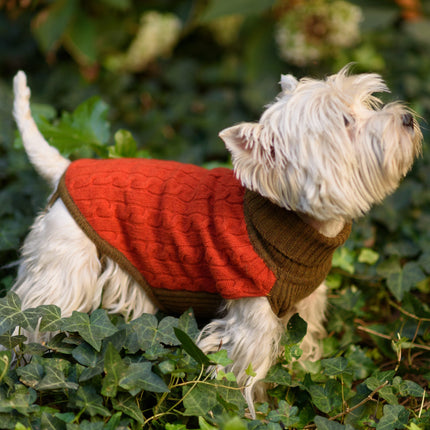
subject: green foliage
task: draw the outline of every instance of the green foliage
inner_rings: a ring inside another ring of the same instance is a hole
[[[66,428],[66,424],[87,425],[97,423],[110,429],[111,420],[134,429],[137,424],[147,424],[153,421],[157,428],[170,421],[175,421],[177,407],[183,416],[206,415],[221,402],[220,416],[228,412],[244,410],[244,400],[234,381],[219,378],[211,379],[205,368],[216,363],[205,356],[193,342],[197,333],[195,321],[191,310],[179,318],[167,317],[158,320],[155,316],[145,314],[128,324],[120,317],[109,318],[104,310],[96,310],[89,318],[87,314],[76,312],[69,318],[58,318],[53,308],[44,307],[21,311],[19,298],[11,292],[1,300],[0,319],[8,321],[0,328],[1,342],[7,348],[13,342],[15,359],[21,366],[11,366],[12,359],[11,351],[3,351],[0,358],[0,415],[8,414],[6,428],[14,428],[19,421],[27,426],[41,426],[45,421],[58,424],[59,428]],[[39,352],[29,344],[23,345],[24,336],[13,334],[16,327],[32,331],[38,327],[39,321],[34,315],[55,315],[56,325],[51,327],[58,332]],[[27,361],[30,349],[32,353],[31,361]]]
[[[199,329],[190,311],[179,318],[144,315],[128,323],[99,309],[91,315],[76,313],[64,319],[56,306],[49,305],[21,311],[18,297],[7,293],[16,274],[14,263],[23,238],[37,211],[44,207],[49,191],[28,163],[11,118],[11,79],[19,67],[27,71],[32,92],[32,109],[43,135],[67,157],[147,157],[168,158],[210,166],[229,163],[227,151],[217,136],[220,130],[237,122],[257,119],[263,107],[276,96],[281,72],[322,77],[355,60],[354,71],[380,72],[393,92],[388,98],[406,100],[423,118],[423,132],[428,142],[427,119],[430,111],[429,3],[421,0],[418,20],[409,20],[394,1],[349,1],[360,8],[362,22],[355,28],[358,11],[342,2],[329,0],[287,1],[168,0],[163,2],[128,0],[64,0],[29,2],[0,2],[0,275],[0,343],[6,348],[0,352],[0,421],[2,428],[110,429],[123,428],[277,429],[288,428],[349,429],[398,429],[423,430],[430,427],[428,382],[430,378],[430,215],[430,179],[428,143],[424,144],[424,154],[396,193],[355,224],[347,245],[336,252],[328,282],[330,303],[323,359],[315,363],[294,363],[303,354],[299,346],[307,325],[295,315],[283,340],[285,357],[269,371],[265,381],[271,386],[268,402],[257,405],[257,420],[251,420],[233,375],[222,370],[211,380],[206,368],[231,364],[224,350],[206,357],[194,344]],[[53,336],[45,344],[25,343],[25,333],[38,325],[40,333]],[[294,51],[303,36],[308,43]]]

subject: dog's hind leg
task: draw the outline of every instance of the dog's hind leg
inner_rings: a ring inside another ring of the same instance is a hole
[[[137,317],[144,313],[155,313],[157,309],[152,303],[142,288],[112,260],[106,259],[102,265],[95,245],[78,226],[68,212],[61,200],[57,200],[48,210],[37,218],[24,242],[17,280],[12,289],[20,297],[23,309],[32,308],[46,304],[56,304],[61,310],[62,317],[68,317],[75,311],[90,313],[101,306],[111,313],[122,313],[127,319]],[[36,335],[28,334],[32,340],[39,340]]]
[[[97,280],[101,272],[101,266],[95,245],[88,239],[69,214],[61,200],[57,200],[47,211],[38,217],[24,243],[17,280],[12,290],[20,296],[23,308],[31,308],[45,304],[54,304],[60,307],[62,311],[62,316],[70,316],[74,310],[85,312],[90,312],[100,306],[102,292]]]
[[[103,290],[102,307],[112,313],[120,313],[128,320],[136,318],[145,313],[155,314],[158,309],[151,301],[142,287],[127,273],[121,269],[117,263],[107,257],[103,264],[103,271],[98,280],[98,282]]]

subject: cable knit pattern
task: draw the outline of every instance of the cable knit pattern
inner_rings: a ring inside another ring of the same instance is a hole
[[[163,295],[158,289],[218,294],[225,299],[266,296],[277,278],[254,250],[248,235],[243,213],[244,189],[237,180],[230,169],[222,168],[207,170],[196,166],[173,162],[129,159],[111,160],[90,160],[84,159],[71,163],[59,188],[61,197],[74,217],[100,249],[100,238],[104,243],[103,254],[109,247],[116,248],[115,259],[124,266],[125,258],[143,277],[137,280],[148,290],[147,285],[152,286],[159,308],[168,311],[158,296]],[[93,231],[89,232],[87,222]]]
[[[283,209],[257,194],[245,189],[234,176],[233,170],[222,168],[207,170],[197,166],[168,161],[134,159],[102,160],[82,160],[72,162],[61,180],[54,198],[60,197],[78,224],[97,247],[100,253],[113,259],[143,287],[151,299],[162,311],[179,314],[192,306],[196,315],[210,318],[216,315],[223,299],[267,296],[275,314],[281,317],[291,310],[295,303],[310,294],[318,287],[330,270],[333,251],[347,240],[351,226],[347,225],[336,238],[326,238],[304,222],[293,212]]]

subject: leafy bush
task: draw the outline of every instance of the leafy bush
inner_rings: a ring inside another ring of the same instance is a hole
[[[276,364],[266,377],[266,382],[275,385],[271,392],[272,399],[278,399],[277,406],[270,408],[266,402],[257,408],[258,420],[244,419],[245,403],[233,375],[220,371],[215,379],[210,378],[208,366],[224,366],[230,363],[225,350],[206,356],[192,342],[198,334],[198,328],[191,309],[179,318],[144,315],[127,323],[119,316],[109,316],[101,308],[90,315],[74,311],[71,317],[61,318],[61,309],[51,304],[21,311],[19,298],[11,292],[0,301],[0,343],[8,349],[0,353],[0,414],[3,428],[107,429],[152,427],[174,429],[196,428],[207,429],[219,427],[236,429],[285,428],[312,428],[311,421],[320,429],[364,428],[389,429],[403,428],[407,423],[411,429],[426,428],[430,423],[430,412],[424,408],[427,393],[419,384],[402,374],[402,349],[421,348],[402,338],[392,342],[397,355],[396,369],[378,370],[368,350],[349,344],[343,346],[334,356],[315,363],[305,363],[305,368],[295,364],[293,373],[286,366],[292,357],[300,356],[299,343],[306,331],[306,323],[297,316],[293,318],[284,340],[285,350],[284,362]],[[42,334],[60,332],[43,344],[23,343],[25,337],[16,329],[37,330]],[[329,349],[340,348],[329,338]],[[19,367],[11,366],[12,358],[18,363]],[[409,353],[410,366],[415,361]]]

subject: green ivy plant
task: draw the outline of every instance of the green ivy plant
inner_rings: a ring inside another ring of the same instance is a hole
[[[207,356],[194,344],[199,328],[191,310],[179,317],[145,314],[130,322],[99,308],[90,315],[77,312],[65,318],[54,304],[22,311],[19,298],[10,291],[0,301],[0,343],[4,348],[0,353],[0,420],[3,429],[47,428],[66,429],[111,429],[164,428],[172,430],[198,429],[274,429],[295,428],[339,430],[364,429],[390,430],[397,429],[424,430],[430,426],[428,382],[430,378],[430,309],[424,298],[428,298],[430,269],[428,252],[406,240],[406,232],[377,251],[368,246],[376,238],[367,234],[367,221],[356,226],[350,241],[334,255],[333,269],[328,280],[330,305],[323,359],[317,362],[296,362],[301,355],[300,342],[306,332],[306,323],[297,316],[293,317],[283,338],[284,354],[269,372],[265,381],[270,387],[268,401],[257,405],[257,418],[252,420],[233,374],[221,370],[214,378],[209,369],[227,366],[230,362],[225,350]],[[48,106],[33,106],[39,127],[50,143],[72,158],[87,156],[112,157],[130,157],[147,156],[138,146],[130,133],[121,129],[112,134],[107,105],[97,98],[90,98],[71,113],[63,113],[58,117]],[[50,339],[42,343],[26,343],[26,333],[36,330]],[[20,143],[18,138],[14,145],[19,151]]]

